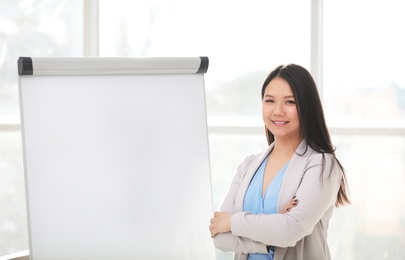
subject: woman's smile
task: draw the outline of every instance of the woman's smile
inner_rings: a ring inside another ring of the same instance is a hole
[[[288,121],[272,121],[274,125],[279,126],[283,126],[287,124],[288,123],[290,122]]]

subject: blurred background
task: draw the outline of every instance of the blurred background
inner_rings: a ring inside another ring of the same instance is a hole
[[[336,209],[329,228],[329,243],[333,259],[405,259],[405,161],[405,24],[405,2],[401,0],[284,0],[252,0],[248,1],[230,0],[137,0],[133,1],[115,0],[0,0],[0,256],[28,249],[28,239],[18,88],[17,58],[21,56],[42,57],[70,57],[91,56],[114,57],[171,56],[209,56],[210,63],[205,78],[214,209],[218,209],[226,193],[237,167],[247,155],[259,152],[266,147],[261,111],[260,88],[267,74],[279,64],[297,63],[305,67],[313,74],[321,94],[327,122],[338,157],[346,169],[353,205]],[[232,259],[232,254],[217,251],[218,260]]]

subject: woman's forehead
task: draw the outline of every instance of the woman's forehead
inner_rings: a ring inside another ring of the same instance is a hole
[[[266,87],[265,90],[265,95],[268,94],[272,95],[281,94],[287,94],[292,95],[292,91],[290,86],[287,81],[281,78],[277,77],[273,79],[272,79]]]

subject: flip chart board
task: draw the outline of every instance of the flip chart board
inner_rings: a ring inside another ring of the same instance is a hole
[[[174,58],[40,58],[20,57],[18,61],[21,114],[29,233],[30,255],[32,260],[66,259],[215,259],[215,252],[208,229],[212,211],[211,187],[204,84],[204,74],[208,68],[208,57]]]

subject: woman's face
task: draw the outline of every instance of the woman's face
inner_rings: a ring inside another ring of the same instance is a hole
[[[291,141],[297,141],[301,139],[299,118],[294,96],[288,83],[283,78],[276,77],[270,81],[265,90],[264,97],[262,103],[262,114],[265,125],[274,136],[275,140],[288,138]]]

